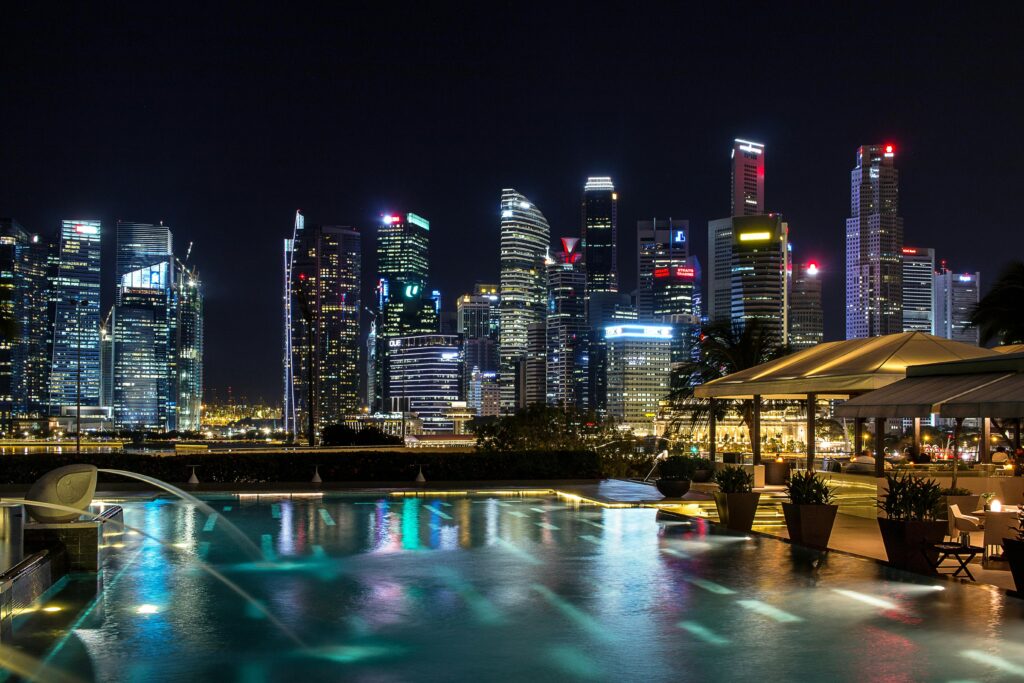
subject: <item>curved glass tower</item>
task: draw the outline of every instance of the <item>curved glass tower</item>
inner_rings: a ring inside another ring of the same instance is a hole
[[[499,309],[500,387],[501,407],[504,412],[514,412],[517,406],[516,393],[518,364],[527,354],[527,329],[530,324],[544,322],[547,299],[545,276],[545,261],[550,239],[550,228],[547,220],[538,208],[523,195],[513,189],[504,189],[501,196],[500,245],[500,305]]]

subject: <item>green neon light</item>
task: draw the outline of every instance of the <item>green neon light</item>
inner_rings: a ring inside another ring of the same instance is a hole
[[[407,220],[408,222],[421,227],[426,230],[430,230],[430,225],[428,220],[414,213],[407,213]]]

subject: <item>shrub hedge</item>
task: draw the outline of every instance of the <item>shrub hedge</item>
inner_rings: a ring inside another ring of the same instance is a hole
[[[31,454],[0,457],[0,484],[30,484],[52,468],[85,461],[101,468],[123,469],[155,477],[173,483],[187,481],[193,464],[197,467],[197,475],[201,482],[249,484],[280,482],[309,482],[317,464],[323,482],[396,482],[413,481],[421,464],[426,478],[432,481],[453,481],[599,479],[603,475],[600,455],[589,451],[469,453],[389,452],[295,453],[260,451],[163,456],[129,453],[83,453],[81,457],[70,454]],[[126,481],[121,477],[101,474],[101,481]]]

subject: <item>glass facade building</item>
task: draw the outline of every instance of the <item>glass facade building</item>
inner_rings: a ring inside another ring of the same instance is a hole
[[[824,334],[822,300],[822,283],[818,266],[812,262],[794,266],[789,298],[789,344],[795,351],[812,347],[823,341]]]
[[[607,358],[607,415],[629,427],[638,435],[654,435],[659,403],[669,395],[674,339],[674,332],[672,326],[641,323],[625,323],[606,326],[604,336]]]
[[[168,260],[125,273],[122,277],[118,289],[118,303],[114,308],[113,363],[113,416],[115,427],[122,429],[165,431],[168,427],[170,376],[168,369],[169,354],[170,264]]]
[[[199,431],[201,423],[203,385],[204,331],[204,304],[202,283],[196,270],[178,262],[174,292],[174,306],[175,326],[173,343],[175,348],[171,392],[174,396],[175,407],[170,428],[180,431]]]
[[[454,422],[449,412],[454,402],[459,402],[464,394],[464,362],[459,335],[430,334],[396,337],[387,340],[389,357],[388,370],[389,400],[394,403],[406,407],[422,421],[422,427],[425,432],[453,432]]]
[[[362,251],[361,234],[354,228],[343,226],[304,226],[293,244],[291,272],[292,288],[290,341],[292,377],[291,394],[294,398],[295,433],[308,433],[309,409],[313,411],[314,431],[320,434],[325,426],[343,422],[346,415],[357,412],[361,405],[359,376]],[[309,394],[314,396],[315,402],[310,407]]]
[[[585,314],[586,302],[586,278],[576,238],[562,238],[563,251],[550,260],[547,267],[548,287],[548,304],[546,330],[546,402],[550,405],[588,409],[588,327]]]
[[[615,292],[619,291],[617,259],[617,208],[618,196],[611,177],[589,177],[585,183],[582,202],[582,227],[581,231],[583,260],[587,275],[588,292]]]
[[[100,344],[101,222],[88,220],[63,220],[61,226],[58,251],[54,258],[53,269],[54,275],[50,291],[50,309],[53,333],[50,348],[51,367],[49,381],[49,403],[51,414],[59,415],[68,408],[72,410],[79,404],[86,407],[98,407],[100,395]]]
[[[899,177],[894,162],[895,150],[893,144],[860,146],[857,151],[856,166],[851,172],[851,216],[846,222],[846,339],[865,338],[902,332],[904,328],[902,281],[903,218],[899,215]]]
[[[547,303],[547,291],[545,273],[545,261],[550,241],[550,227],[542,212],[526,197],[513,189],[503,189],[500,203],[500,320],[499,343],[500,365],[499,379],[502,411],[513,412],[517,405],[517,386],[518,368],[528,351],[528,327],[532,324],[544,322]]]
[[[681,266],[689,255],[689,225],[687,220],[655,219],[637,221],[637,272],[636,303],[637,313],[640,318],[647,319],[654,315],[654,273],[656,268],[669,268]]]
[[[957,341],[975,345],[979,344],[979,327],[969,325],[971,313],[979,301],[980,283],[980,273],[954,273],[943,267],[934,277],[934,298],[935,302],[934,335]]]
[[[936,268],[934,248],[904,247],[901,249],[903,286],[902,294],[903,302],[903,331],[918,331],[933,334],[935,310],[935,288],[934,284]]]

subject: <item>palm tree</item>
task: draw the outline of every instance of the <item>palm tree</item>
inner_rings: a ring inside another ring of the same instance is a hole
[[[1017,261],[1009,264],[1002,272],[987,295],[982,298],[971,313],[970,325],[979,328],[981,345],[985,345],[995,339],[1004,345],[1024,343],[1024,261]]]
[[[768,326],[755,319],[743,324],[728,322],[713,323],[704,328],[700,337],[698,359],[680,364],[673,370],[672,385],[669,401],[675,416],[668,428],[678,431],[687,414],[690,429],[707,422],[710,416],[711,401],[694,397],[695,387],[721,377],[754,367],[788,354],[789,350]],[[749,434],[753,418],[753,400],[741,400],[737,408]],[[715,419],[722,420],[730,408],[730,401],[717,401],[715,411]]]

